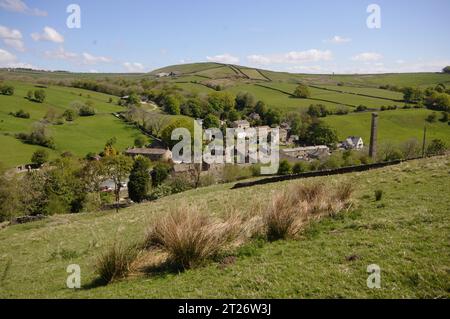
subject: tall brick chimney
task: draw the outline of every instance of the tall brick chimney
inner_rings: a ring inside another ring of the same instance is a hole
[[[376,113],[372,113],[371,133],[370,144],[369,155],[372,159],[376,159],[377,147],[378,124],[378,114]]]

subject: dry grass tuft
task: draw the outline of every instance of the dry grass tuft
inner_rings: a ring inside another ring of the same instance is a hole
[[[168,254],[168,260],[174,265],[182,269],[188,269],[199,265],[232,247],[240,242],[243,234],[242,227],[242,220],[237,214],[233,214],[225,220],[218,220],[205,213],[201,212],[194,207],[179,209],[171,212],[167,215],[155,221],[147,235],[146,244],[147,248],[158,248]]]
[[[112,247],[102,255],[100,257],[97,261],[96,266],[96,270],[99,276],[100,281],[105,284],[121,279],[127,276],[130,271],[131,265],[137,257],[139,253],[137,246],[125,246],[122,244],[115,243]]]
[[[350,184],[344,184],[334,190],[327,187],[323,184],[317,184],[307,185],[297,184],[277,194],[272,200],[271,204],[264,213],[263,220],[266,232],[267,238],[272,241],[281,239],[294,238],[298,235],[310,219],[318,219],[324,216],[337,214],[348,206],[353,189]]]

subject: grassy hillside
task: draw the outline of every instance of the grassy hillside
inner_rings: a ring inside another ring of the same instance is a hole
[[[165,214],[172,208],[190,203],[206,205],[212,214],[221,214],[231,207],[244,211],[257,201],[267,205],[272,193],[296,182],[286,182],[230,191],[230,185],[220,185],[171,196],[152,203],[139,205],[123,210],[119,213],[106,212],[54,217],[35,223],[13,226],[0,231],[0,272],[3,278],[0,284],[0,297],[77,298],[111,297],[136,298],[405,298],[449,298],[450,232],[450,218],[448,214],[450,199],[447,195],[450,184],[448,176],[450,160],[449,156],[410,162],[383,169],[347,175],[309,179],[301,182],[323,181],[328,183],[350,181],[355,185],[355,205],[350,212],[312,224],[299,240],[247,245],[238,252],[234,261],[227,264],[214,263],[204,267],[180,273],[165,273],[130,278],[104,287],[89,285],[95,279],[94,266],[99,255],[117,240],[131,242],[141,239],[152,218],[159,214]],[[65,288],[67,266],[74,263],[81,265],[83,289],[75,291]],[[381,266],[381,289],[370,290],[366,287],[367,267],[370,263]],[[374,192],[377,188],[385,192],[381,201],[374,201]]]
[[[438,121],[431,124],[425,121],[426,117],[433,112],[425,109],[410,109],[408,110],[399,110],[379,112],[379,130],[378,128],[379,143],[398,143],[403,142],[411,138],[415,138],[422,142],[424,125],[427,126],[427,140],[440,139],[450,145],[450,125]],[[330,116],[325,118],[324,121],[337,130],[339,138],[342,140],[349,136],[361,136],[367,144],[370,138],[371,116],[369,111],[364,113],[353,113],[343,116]]]
[[[44,89],[47,97],[43,103],[32,102],[25,98],[28,91],[39,89],[32,84],[20,82],[7,82],[15,86],[15,94],[11,96],[0,95],[0,137],[2,146],[9,151],[0,153],[0,161],[9,168],[19,164],[25,164],[29,162],[33,152],[40,147],[23,144],[15,139],[14,135],[20,132],[27,133],[32,130],[33,124],[43,119],[49,110],[53,110],[59,115],[71,107],[71,103],[75,101],[84,102],[91,100],[97,113],[94,117],[78,117],[74,122],[66,122],[62,125],[49,125],[48,129],[51,136],[56,140],[56,150],[48,150],[54,157],[65,151],[69,151],[78,156],[83,156],[90,152],[98,152],[102,149],[106,141],[112,137],[116,137],[118,149],[123,149],[132,145],[135,138],[140,135],[139,131],[132,127],[127,125],[112,115],[113,112],[123,111],[123,108],[115,104],[117,98],[105,94],[72,88],[53,86]],[[16,118],[8,113],[16,112],[22,109],[30,114],[30,119]],[[108,103],[110,97],[114,98],[114,103]]]

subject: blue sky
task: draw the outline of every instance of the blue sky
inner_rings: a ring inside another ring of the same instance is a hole
[[[274,70],[304,73],[367,73],[437,71],[450,64],[449,17],[450,1],[446,0],[344,0],[340,1],[330,0],[163,0],[116,0],[112,1],[102,0],[0,0],[0,67],[32,67],[41,69],[92,72],[143,72],[167,65],[191,62],[215,61],[245,65]],[[78,4],[81,9],[81,28],[68,28],[66,21],[70,14],[65,11],[71,3]],[[366,8],[371,4],[377,4],[381,10],[381,28],[368,28],[366,21],[369,15]]]

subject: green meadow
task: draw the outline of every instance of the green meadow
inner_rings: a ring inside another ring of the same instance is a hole
[[[72,88],[53,86],[44,89],[47,97],[43,103],[32,102],[25,98],[28,91],[39,89],[36,85],[18,82],[7,82],[15,86],[15,94],[11,96],[0,95],[0,138],[2,145],[7,152],[0,152],[0,162],[7,167],[11,167],[21,164],[29,163],[31,156],[35,150],[42,147],[23,144],[15,138],[15,134],[22,132],[27,133],[32,130],[34,123],[38,122],[44,118],[48,111],[53,110],[56,114],[60,115],[66,110],[71,108],[71,103],[77,101],[81,102],[92,101],[97,113],[92,117],[78,117],[72,122],[65,122],[61,125],[49,125],[47,129],[56,142],[56,150],[48,150],[53,158],[65,151],[69,151],[75,155],[82,157],[91,152],[100,152],[103,148],[106,141],[114,136],[117,140],[117,147],[122,150],[133,145],[134,139],[141,134],[138,130],[116,118],[111,113],[123,111],[123,107],[116,105],[117,97],[110,96],[105,94]],[[23,110],[31,115],[29,119],[16,118],[8,113]],[[113,103],[109,103],[109,98],[113,98]]]
[[[28,224],[11,226],[0,231],[0,298],[449,298],[450,222],[448,211],[450,200],[448,196],[450,160],[449,156],[406,162],[395,166],[360,173],[277,183],[230,191],[231,184],[217,185],[170,196],[151,203],[136,205],[116,213],[110,212],[52,216],[45,220]],[[310,183],[323,182],[337,184],[350,181],[354,186],[353,205],[349,211],[311,223],[298,240],[282,240],[273,242],[255,241],[236,251],[231,262],[214,261],[204,266],[178,273],[164,272],[129,277],[105,286],[92,285],[98,276],[95,272],[95,265],[100,255],[115,243],[121,242],[130,243],[140,241],[156,216],[166,214],[174,208],[190,204],[203,205],[211,214],[220,215],[230,209],[246,212],[256,203],[267,206],[274,193],[294,183]],[[76,290],[66,288],[66,267],[71,264],[80,264],[82,289]],[[377,264],[381,269],[381,289],[369,289],[365,283],[368,277],[367,266]],[[375,201],[374,190],[383,190],[382,200]]]

